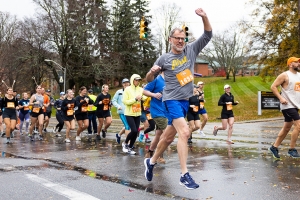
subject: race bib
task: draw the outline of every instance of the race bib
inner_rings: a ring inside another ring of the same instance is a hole
[[[29,110],[29,106],[24,106],[24,110],[27,110],[25,111]]]
[[[103,108],[103,110],[109,110],[109,106],[108,105],[104,105]]]
[[[81,109],[82,112],[87,112],[88,111],[88,107],[86,106],[82,106]]]
[[[39,107],[34,107],[32,111],[35,113],[39,113],[40,109]]]
[[[295,91],[300,92],[300,82],[296,82],[294,88]]]
[[[139,112],[141,112],[141,104],[140,103],[138,104],[133,104],[132,106],[132,110],[134,113]]]
[[[200,104],[203,108],[204,106],[204,102],[200,102]]]
[[[92,111],[93,109],[93,105],[89,105],[88,108],[89,106],[89,111]]]
[[[13,102],[7,102],[7,108],[15,108],[15,103]]]
[[[200,107],[196,106],[194,108],[193,106],[193,111],[196,112],[198,112],[199,108]]]
[[[151,114],[149,113],[146,114],[147,120],[151,120],[152,118]]]
[[[177,78],[181,86],[183,86],[190,82],[194,80],[194,78],[190,70],[189,69],[185,69],[185,70],[177,74],[176,75]]]
[[[227,108],[227,110],[232,110],[232,104],[226,104]]]
[[[71,116],[75,113],[74,112],[73,110],[67,110],[67,116]]]

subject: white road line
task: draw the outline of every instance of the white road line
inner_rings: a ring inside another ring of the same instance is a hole
[[[81,192],[77,190],[61,184],[52,182],[46,179],[38,177],[38,176],[31,174],[26,174],[27,178],[34,182],[36,182],[40,184],[44,187],[63,196],[72,200],[83,200],[81,199],[88,200],[100,200],[88,194]]]

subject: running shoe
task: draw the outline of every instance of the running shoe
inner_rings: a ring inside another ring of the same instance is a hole
[[[61,137],[61,134],[58,133],[54,136],[58,137]]]
[[[102,137],[105,138],[106,136],[106,130],[105,132],[102,128]]]
[[[96,136],[96,140],[100,140],[99,141],[101,140],[101,136],[97,134]]]
[[[148,181],[152,181],[153,176],[153,172],[154,166],[156,164],[152,165],[150,163],[150,158],[146,158],[144,161],[145,169],[145,177]]]
[[[119,145],[120,144],[121,138],[117,132],[116,137],[116,141]]]
[[[6,133],[3,132],[1,135],[1,137],[5,137]]]
[[[195,189],[199,187],[199,185],[195,183],[195,182],[191,176],[190,175],[188,171],[187,173],[186,173],[182,176],[180,178],[180,185],[187,187],[185,188],[188,189]]]
[[[288,154],[290,157],[295,158],[300,158],[300,156],[295,148],[291,149],[289,149]]]
[[[28,135],[28,136],[32,142],[33,140],[34,142],[34,139],[32,135]]]
[[[217,127],[214,127],[213,134],[215,136],[216,136],[218,131]]]
[[[145,141],[145,143],[151,143],[151,142],[150,138],[146,138]]]
[[[6,143],[7,144],[11,143],[11,142],[10,138],[7,138]]]
[[[55,134],[56,132],[56,128],[54,126],[52,132],[53,133]]]
[[[36,128],[33,132],[33,134],[39,134],[39,132]]]
[[[136,152],[132,150],[133,149],[128,147],[128,154],[133,155],[137,154],[136,153]]]
[[[81,140],[80,136],[76,136],[76,140],[75,138],[76,141],[81,141]]]
[[[46,127],[45,129],[42,130],[46,133],[47,133]]]
[[[280,159],[278,148],[273,146],[273,144],[270,148],[269,146],[269,150],[272,154],[275,159]]]
[[[67,138],[63,141],[66,143],[70,143],[70,139],[68,138]]]
[[[206,136],[203,131],[199,130],[201,131],[199,131],[200,137],[206,137]]]
[[[122,150],[124,153],[128,153],[128,145],[126,143],[122,148]]]
[[[192,144],[193,143],[191,138],[189,138],[187,143],[190,144]]]
[[[39,135],[39,140],[42,141],[43,140],[43,136],[41,135]]]

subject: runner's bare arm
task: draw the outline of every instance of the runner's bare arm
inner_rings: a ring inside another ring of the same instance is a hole
[[[212,31],[212,28],[207,16],[205,12],[202,8],[199,8],[195,10],[195,12],[197,15],[202,17],[203,24],[204,26],[204,30],[208,31]]]
[[[271,86],[271,89],[273,93],[280,101],[280,103],[284,104],[288,104],[287,103],[286,99],[281,96],[278,90],[279,85],[280,86],[284,87],[285,85],[287,76],[286,73],[283,73],[279,75],[275,80]]]

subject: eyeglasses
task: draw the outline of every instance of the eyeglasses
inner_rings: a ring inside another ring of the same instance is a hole
[[[174,36],[170,37],[173,38],[177,41],[181,41],[179,40],[185,41],[185,38],[179,37],[172,37]]]
[[[141,79],[133,79],[136,81],[141,81]]]

